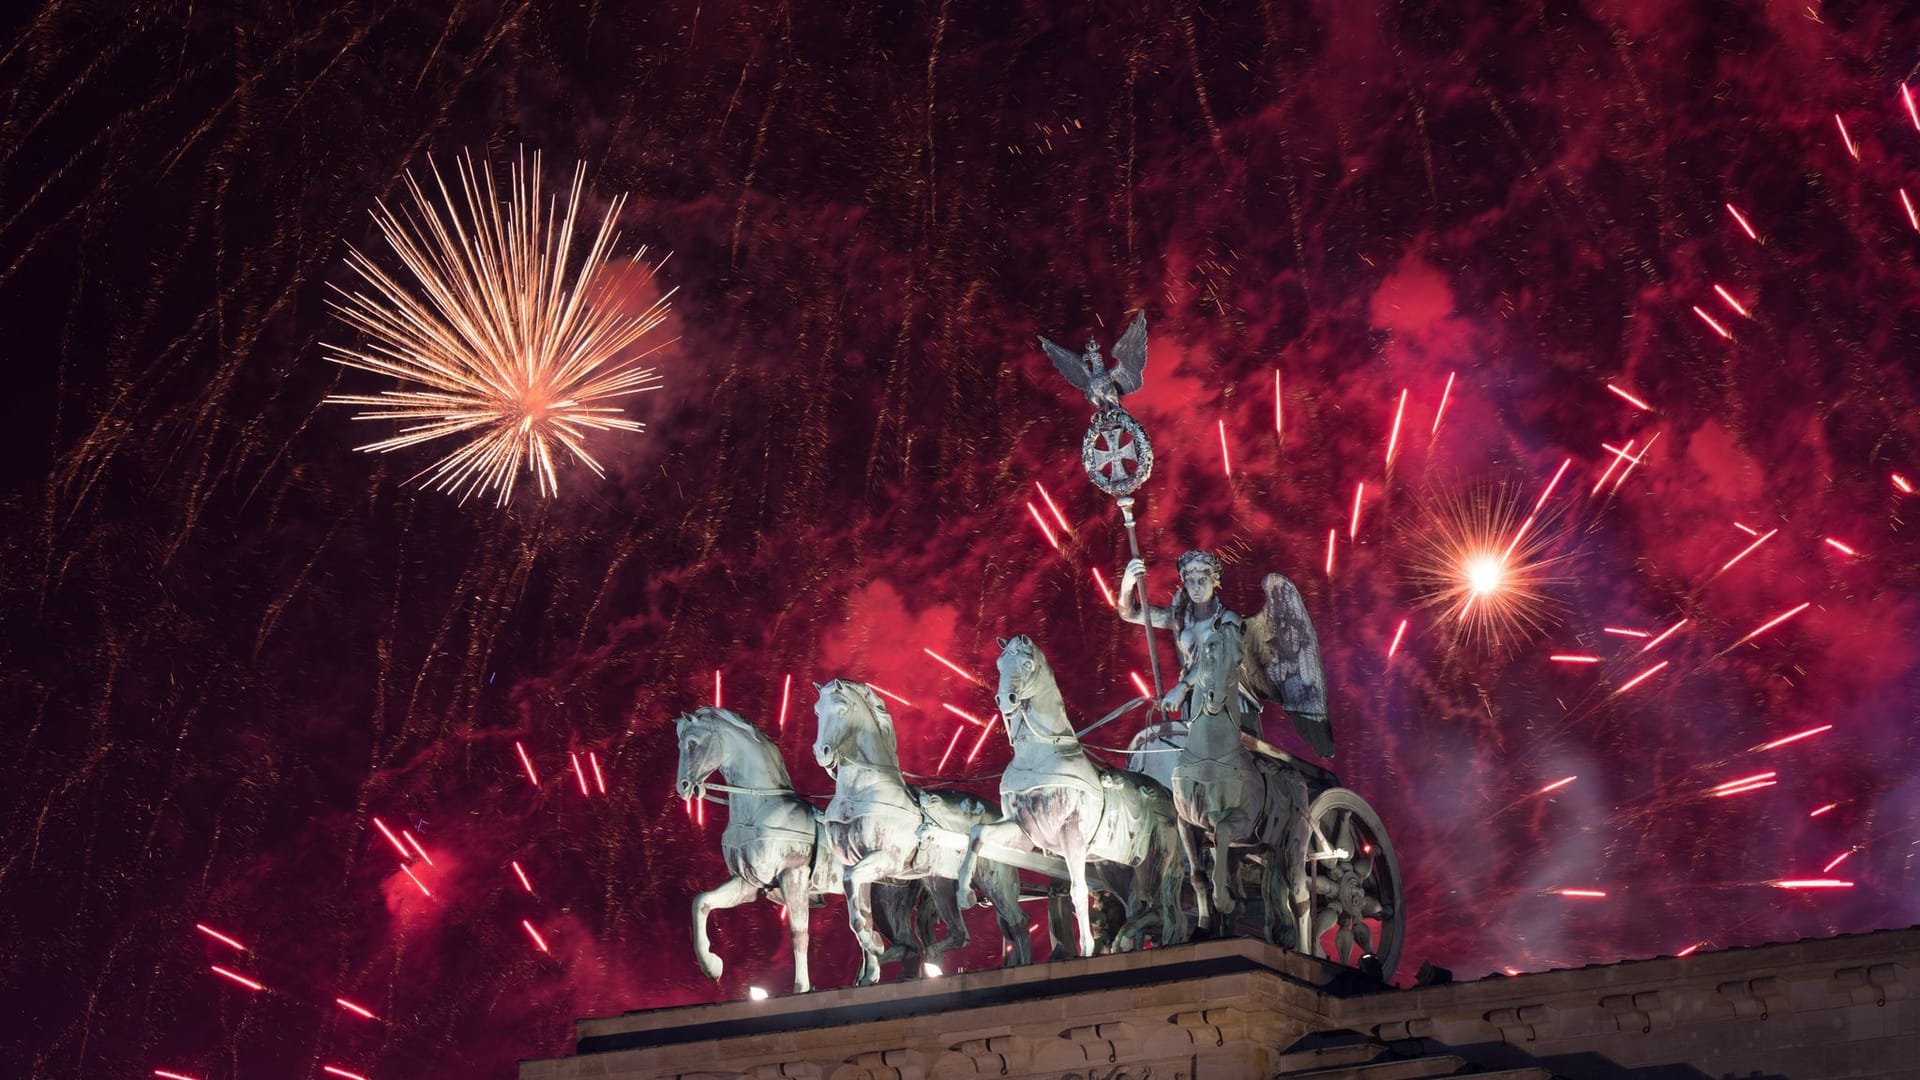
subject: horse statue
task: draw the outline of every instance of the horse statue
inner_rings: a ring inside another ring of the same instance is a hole
[[[1163,946],[1186,940],[1186,920],[1179,893],[1177,822],[1171,795],[1164,786],[1140,774],[1104,766],[1089,758],[1068,720],[1058,687],[1045,657],[1028,636],[1000,640],[998,704],[1015,756],[1001,777],[1001,795],[1010,817],[975,827],[958,876],[964,889],[983,842],[1011,848],[1025,842],[1066,862],[1077,921],[1079,956],[1093,956],[1096,940],[1089,913],[1088,862],[1100,863],[1101,877],[1124,902],[1126,918],[1113,944],[1119,950],[1135,948],[1146,934],[1155,933]]]
[[[1302,948],[1307,929],[1300,924],[1307,907],[1306,855],[1309,831],[1307,782],[1299,770],[1248,749],[1242,733],[1258,729],[1259,702],[1242,690],[1243,630],[1238,620],[1223,620],[1199,645],[1186,678],[1191,688],[1186,729],[1171,771],[1171,786],[1202,933],[1226,932],[1234,912],[1232,848],[1257,849],[1264,861],[1265,934],[1270,943]]]
[[[850,925],[864,953],[858,985],[870,985],[878,979],[883,947],[874,931],[870,891],[876,883],[926,882],[939,916],[947,924],[949,937],[928,947],[928,960],[969,943],[959,885],[951,875],[951,855],[928,834],[937,829],[966,835],[980,823],[999,819],[999,809],[974,795],[928,793],[908,783],[901,770],[891,715],[876,693],[864,683],[838,679],[817,685],[815,760],[835,778],[836,788],[825,814],[826,836],[841,869]],[[1026,918],[1019,908],[1020,884],[1016,868],[996,862],[982,877],[982,888],[994,910],[1011,967],[1031,962],[1031,942]]]
[[[675,790],[684,799],[705,797],[710,786],[726,793],[730,813],[720,841],[729,880],[694,899],[692,926],[695,955],[704,975],[718,981],[725,962],[712,952],[707,930],[710,912],[742,906],[763,894],[783,906],[791,934],[796,992],[809,992],[809,913],[823,894],[841,892],[841,882],[817,807],[795,792],[777,747],[756,727],[730,710],[704,706],[675,720],[680,755]],[[896,945],[881,959],[902,961],[909,975],[918,973],[921,942],[932,940],[932,915],[919,888],[886,888],[877,900],[883,931]],[[717,770],[725,783],[713,786],[708,780]]]

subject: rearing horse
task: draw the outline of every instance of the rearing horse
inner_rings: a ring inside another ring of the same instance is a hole
[[[869,685],[837,678],[824,685],[817,684],[815,761],[836,778],[835,792],[825,814],[826,835],[842,870],[850,925],[864,952],[858,986],[877,982],[883,945],[873,928],[870,891],[875,884],[924,881],[950,936],[927,947],[928,961],[969,942],[956,882],[940,871],[950,868],[951,856],[922,832],[930,827],[966,834],[981,822],[999,819],[999,809],[970,794],[941,795],[908,785],[900,767],[891,715]],[[1016,868],[995,862],[981,884],[994,909],[1011,967],[1031,962],[1031,944],[1025,915],[1019,910],[1020,888]]]
[[[1262,889],[1266,915],[1264,931],[1270,943],[1298,948],[1305,937],[1298,921],[1306,906],[1307,789],[1304,777],[1293,768],[1248,749],[1242,739],[1250,703],[1239,689],[1244,634],[1237,621],[1223,620],[1199,647],[1189,679],[1193,696],[1183,743],[1173,762],[1171,787],[1180,822],[1180,836],[1197,905],[1202,933],[1227,930],[1235,907],[1231,853],[1235,847],[1260,849],[1265,861]]]
[[[998,704],[1015,755],[1001,777],[1001,797],[1010,817],[975,828],[958,876],[963,890],[983,842],[1016,849],[1026,843],[1066,861],[1078,925],[1079,956],[1093,955],[1095,938],[1089,918],[1088,862],[1102,863],[1102,876],[1123,898],[1127,916],[1114,944],[1119,950],[1137,946],[1142,935],[1156,928],[1162,946],[1186,940],[1186,915],[1179,901],[1180,877],[1175,871],[1177,821],[1168,789],[1147,776],[1101,765],[1088,757],[1070,723],[1057,684],[1045,657],[1028,636],[1000,640]]]
[[[694,898],[692,929],[696,958],[704,975],[719,980],[725,964],[711,949],[707,927],[710,912],[741,906],[764,894],[784,905],[792,942],[796,993],[810,990],[808,950],[810,910],[819,894],[840,892],[840,877],[815,806],[795,792],[777,747],[758,728],[730,710],[704,706],[675,720],[680,759],[675,789],[684,800],[704,796],[714,772],[722,773],[730,814],[721,838],[722,855],[730,877],[725,883]],[[887,889],[880,900],[888,934],[910,972],[917,965],[918,941],[931,938],[931,919],[921,917],[921,889]]]

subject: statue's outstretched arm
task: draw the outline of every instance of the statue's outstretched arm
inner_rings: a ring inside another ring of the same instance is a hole
[[[1134,558],[1127,565],[1123,574],[1116,606],[1121,619],[1130,623],[1143,624],[1148,616],[1142,614],[1139,584],[1145,573],[1144,560]],[[1146,611],[1152,617],[1152,625],[1156,628],[1172,630],[1177,628],[1170,608],[1147,604]]]

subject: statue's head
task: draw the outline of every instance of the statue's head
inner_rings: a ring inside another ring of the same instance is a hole
[[[1210,552],[1199,550],[1189,550],[1180,557],[1177,566],[1183,589],[1187,599],[1193,604],[1204,604],[1211,600],[1217,591],[1222,577],[1223,564],[1219,558]]]

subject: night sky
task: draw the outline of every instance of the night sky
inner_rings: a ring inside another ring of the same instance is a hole
[[[1920,125],[1900,93],[1920,59],[1920,10],[1888,4],[1594,2],[1496,6],[1466,22],[1457,3],[1104,4],[823,4],[89,5],[55,1],[5,16],[0,82],[0,324],[6,528],[0,536],[0,1073],[38,1078],[187,1077],[511,1077],[516,1059],[566,1053],[574,1017],[783,991],[792,976],[772,904],[715,918],[725,980],[701,978],[687,942],[690,896],[721,881],[718,806],[697,826],[672,794],[673,716],[714,696],[771,730],[789,674],[795,687],[781,744],[800,791],[830,790],[810,756],[812,680],[866,678],[896,693],[905,767],[932,773],[963,710],[991,715],[991,699],[922,651],[991,673],[995,635],[1033,634],[1083,724],[1127,698],[1145,650],[1100,594],[1126,561],[1118,515],[1078,468],[1087,409],[1034,342],[1110,339],[1136,309],[1152,320],[1146,389],[1127,400],[1160,453],[1140,505],[1154,600],[1165,603],[1182,549],[1221,550],[1229,605],[1254,611],[1264,572],[1299,583],[1325,652],[1342,781],[1378,807],[1399,853],[1411,911],[1402,981],[1427,958],[1469,977],[1920,923],[1919,546],[1903,519],[1920,508],[1920,311]],[[505,509],[404,484],[434,453],[354,454],[370,427],[320,399],[389,385],[325,361],[319,343],[352,337],[323,305],[351,246],[384,255],[368,212],[414,172],[468,150],[501,161],[540,149],[554,184],[581,161],[597,206],[625,191],[622,250],[671,251],[663,390],[633,400],[647,432],[595,436],[606,479],[571,468],[551,501],[524,483]],[[1474,635],[1431,598],[1434,553],[1461,512],[1532,507],[1567,460],[1528,543],[1546,579],[1536,625]],[[854,954],[838,901],[815,917],[815,985],[849,984]],[[371,819],[409,830],[433,858],[411,881]],[[1028,512],[1042,484],[1072,528],[1056,552]],[[1008,755],[998,736],[948,777],[993,775]],[[609,791],[582,797],[569,758],[593,754]],[[960,967],[998,962],[986,912]],[[1812,877],[1853,887],[1787,891],[1768,882]],[[1714,787],[1752,776],[1773,783],[1719,798]]]

